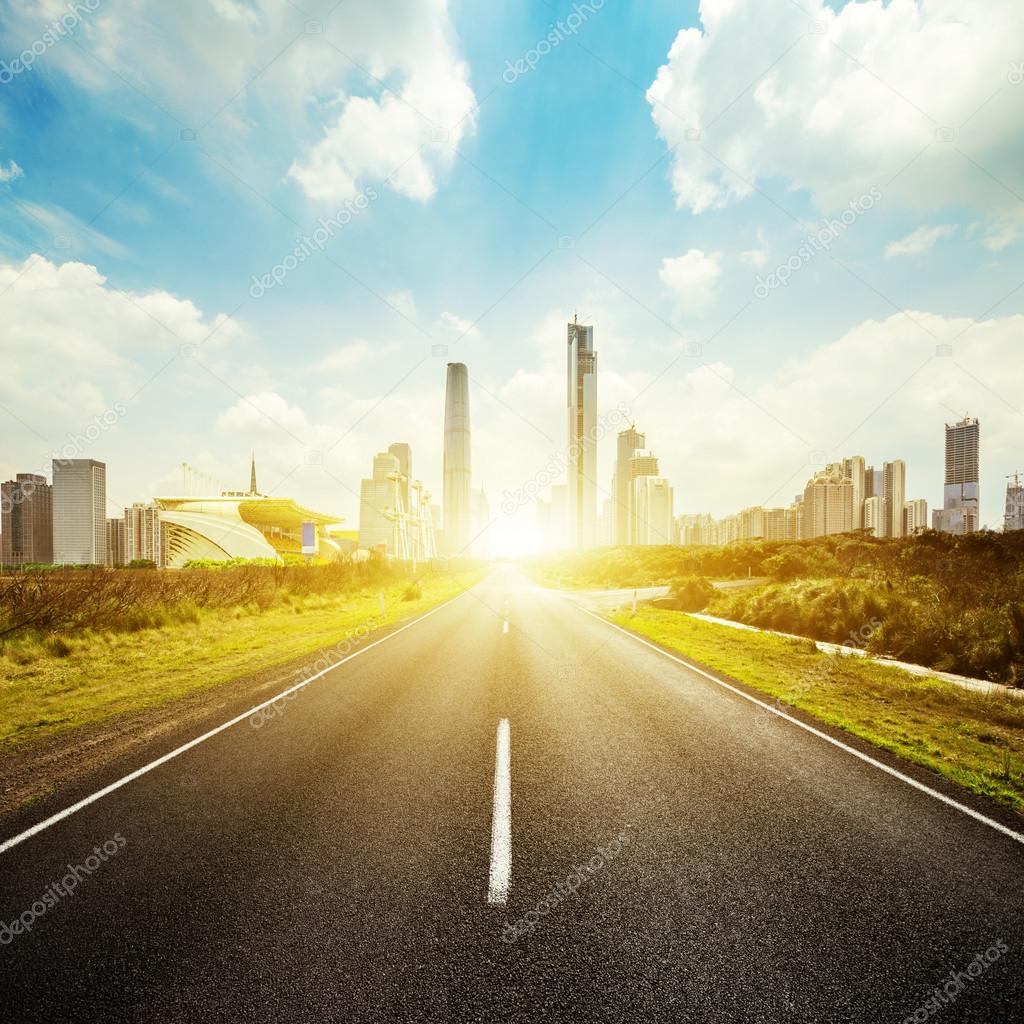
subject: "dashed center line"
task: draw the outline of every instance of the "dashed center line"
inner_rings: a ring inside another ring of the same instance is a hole
[[[503,634],[507,634],[509,630],[509,624],[506,619],[503,623],[503,628],[502,630]]]
[[[505,904],[509,894],[511,875],[511,793],[510,770],[510,727],[508,719],[501,719],[497,728],[490,866],[488,894],[488,903],[494,905]]]

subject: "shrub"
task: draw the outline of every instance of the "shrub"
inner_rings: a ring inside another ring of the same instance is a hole
[[[419,581],[417,580],[409,584],[405,589],[402,595],[402,600],[407,601],[420,600],[423,595],[422,588]]]
[[[715,588],[705,577],[690,575],[676,580],[671,586],[670,591],[680,610],[690,612],[698,612],[703,610],[715,593]]]

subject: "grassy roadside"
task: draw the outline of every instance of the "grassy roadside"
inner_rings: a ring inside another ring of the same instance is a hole
[[[634,616],[625,611],[610,615],[612,621],[777,699],[781,705],[796,707],[828,723],[938,773],[972,791],[1024,813],[1024,699],[1000,694],[975,693],[934,678],[921,677],[850,657],[833,656],[818,651],[812,643],[736,630],[673,612],[644,607]]]
[[[0,757],[72,729],[105,721],[119,715],[156,707],[186,695],[286,663],[308,653],[349,641],[353,651],[368,631],[419,615],[470,587],[481,578],[482,572],[436,573],[421,578],[418,595],[406,600],[408,580],[384,588],[385,613],[382,619],[377,588],[353,594],[290,599],[261,612],[256,609],[216,609],[200,612],[194,620],[133,633],[90,633],[72,641],[57,654],[43,649],[25,664],[8,657],[0,658]]]

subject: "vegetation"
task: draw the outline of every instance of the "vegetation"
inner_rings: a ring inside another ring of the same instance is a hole
[[[924,678],[858,658],[823,654],[812,644],[776,636],[741,631],[673,612],[643,606],[634,617],[627,612],[614,615],[613,620],[711,669],[723,673],[777,699],[780,706],[801,708],[823,721],[947,777],[973,791],[1024,813],[1024,698],[1009,693],[979,693],[933,678]]]
[[[330,571],[244,566],[216,572],[146,573],[104,573],[108,580],[141,577],[140,608],[123,607],[124,594],[117,585],[70,573],[81,588],[77,604],[85,605],[86,593],[99,599],[97,610],[68,611],[75,599],[58,573],[54,578],[55,591],[41,591],[49,614],[61,631],[45,630],[38,622],[7,633],[0,657],[0,755],[77,728],[163,705],[175,699],[256,673],[294,665],[296,660],[327,648],[329,660],[355,649],[372,630],[418,614],[461,592],[480,578],[477,571],[454,573],[432,572],[418,579],[419,597],[406,597],[412,588],[406,576],[382,563],[329,567]],[[7,624],[23,617],[9,595],[2,607]],[[383,617],[379,594],[385,595]],[[282,681],[296,681],[287,673]]]
[[[928,531],[910,538],[882,541],[859,532],[802,542],[743,542],[719,548],[690,547],[612,548],[536,561],[531,568],[542,581],[558,586],[602,589],[674,584],[681,576],[725,580],[764,577],[760,586],[720,590],[708,602],[706,612],[752,625],[835,642],[850,642],[851,636],[869,651],[941,670],[1024,686],[1024,531],[1001,533],[983,532],[960,537]]]
[[[672,597],[676,603],[678,610],[690,612],[701,612],[715,595],[715,590],[710,581],[703,577],[692,575],[688,575],[677,580],[671,585],[670,592]]]

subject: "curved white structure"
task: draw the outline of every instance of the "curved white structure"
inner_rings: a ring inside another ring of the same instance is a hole
[[[235,558],[266,558],[276,560],[280,557],[260,531],[237,518],[219,514],[213,515],[196,511],[161,511],[161,522],[167,524],[166,563],[168,567],[179,568],[191,560],[206,559],[219,561]]]

